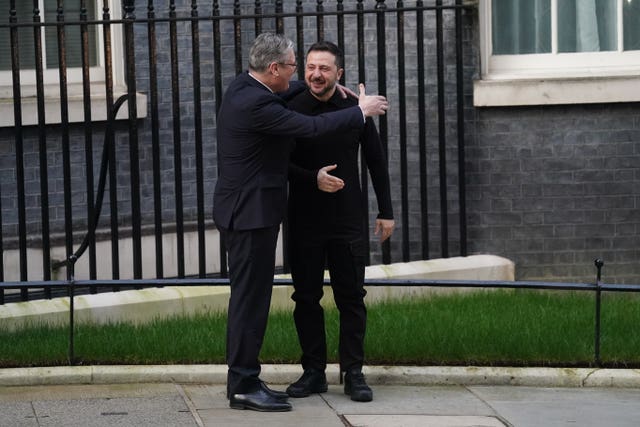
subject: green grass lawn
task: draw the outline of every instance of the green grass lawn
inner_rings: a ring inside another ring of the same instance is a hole
[[[370,305],[366,341],[367,364],[423,365],[593,366],[594,361],[594,295],[590,293],[516,290],[499,290],[437,296]],[[103,325],[78,325],[75,331],[75,355],[79,364],[181,364],[224,363],[226,314],[212,314],[185,318],[157,320],[151,324],[136,326],[125,324]],[[633,367],[640,366],[640,335],[635,332],[640,322],[640,295],[604,293],[602,303],[601,359],[606,366]],[[68,329],[39,326],[15,332],[0,331],[0,367],[64,365],[68,363]],[[298,363],[300,351],[291,312],[276,312],[271,315],[261,357],[264,363]],[[326,310],[329,356],[330,362],[337,362],[338,314],[334,307]]]

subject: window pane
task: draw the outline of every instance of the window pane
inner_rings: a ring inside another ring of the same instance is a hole
[[[18,29],[18,42],[20,61],[20,67],[24,68],[35,69],[35,64],[34,36],[32,27],[22,27]],[[10,32],[10,28],[0,29],[0,70],[4,71],[11,70],[11,55]],[[32,3],[24,1],[16,1],[16,14],[18,22],[32,22],[33,18],[33,7]],[[10,0],[0,0],[0,7],[1,19],[9,22]]]
[[[82,66],[81,46],[82,46],[81,30],[80,25],[65,25],[66,54],[67,68],[78,67]],[[57,27],[46,27],[46,42],[47,68],[57,68],[59,63],[58,56]],[[91,66],[97,65],[96,26],[88,26],[89,62]],[[66,2],[64,8],[64,17],[65,21],[74,21],[76,22],[80,20],[80,6],[78,1],[76,2]],[[48,22],[57,22],[57,0],[45,0],[45,20]],[[88,20],[95,20],[95,0],[88,0],[86,3]]]
[[[492,43],[494,55],[509,54],[546,53],[551,52],[551,27],[550,0],[492,0]]]
[[[587,52],[612,51],[617,49],[617,31],[616,2],[611,0],[563,0],[558,2],[558,52]]]
[[[624,50],[640,50],[640,0],[623,0],[624,40]]]
[[[18,43],[21,69],[35,69],[34,27],[20,27],[18,31]],[[81,33],[79,25],[65,25],[66,40],[67,68],[81,67],[82,63],[81,54]],[[56,27],[42,27],[45,37],[45,42],[43,49],[46,56],[46,63],[45,68],[58,68],[57,34]],[[11,58],[10,29],[0,29],[0,71],[11,71]],[[29,1],[15,1],[18,23],[33,23],[33,3]],[[89,51],[89,61],[91,66],[98,65],[97,29],[95,25],[88,27]],[[79,21],[80,13],[79,1],[69,1],[64,4],[65,20],[70,21]],[[41,10],[41,20],[48,22],[56,22],[57,0],[45,0],[44,16]],[[0,0],[0,18],[8,21],[10,6],[10,0]],[[96,0],[86,0],[88,20],[94,20],[96,16]]]

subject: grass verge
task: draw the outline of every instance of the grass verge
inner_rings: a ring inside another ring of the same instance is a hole
[[[586,293],[517,290],[509,291],[500,290],[435,296],[370,305],[366,341],[367,364],[418,365],[563,366],[592,366],[594,362],[594,294]],[[224,364],[226,315],[222,313],[182,318],[159,319],[147,325],[114,324],[110,325],[78,325],[75,331],[75,355],[79,364]],[[640,297],[632,294],[604,294],[602,304],[601,360],[608,367],[640,367],[640,336],[634,332],[640,321]],[[17,332],[0,331],[0,367],[50,366],[68,364],[68,329],[64,327],[34,326]],[[261,355],[263,363],[297,363],[300,355],[294,324],[290,312],[276,312],[271,315]],[[331,308],[326,310],[327,336],[330,362],[337,363],[338,312]]]

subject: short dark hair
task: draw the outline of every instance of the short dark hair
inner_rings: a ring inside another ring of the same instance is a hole
[[[311,51],[323,51],[331,53],[335,56],[335,62],[338,69],[343,68],[344,66],[344,56],[342,50],[335,44],[331,42],[327,41],[319,41],[310,46],[307,52],[307,56]]]

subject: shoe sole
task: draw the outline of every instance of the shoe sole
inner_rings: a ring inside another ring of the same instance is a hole
[[[372,396],[360,397],[354,396],[350,396],[352,401],[363,402],[369,402],[373,400]]]
[[[350,397],[352,401],[363,402],[369,402],[373,400],[372,392],[371,394],[366,396],[362,396],[352,395],[351,390],[349,390],[345,388],[344,393],[346,395],[350,396]]]
[[[244,404],[238,403],[230,403],[230,408],[240,410],[251,410],[263,412],[284,412],[291,411],[292,407],[291,406],[283,408],[273,409],[269,408],[262,408]]]

